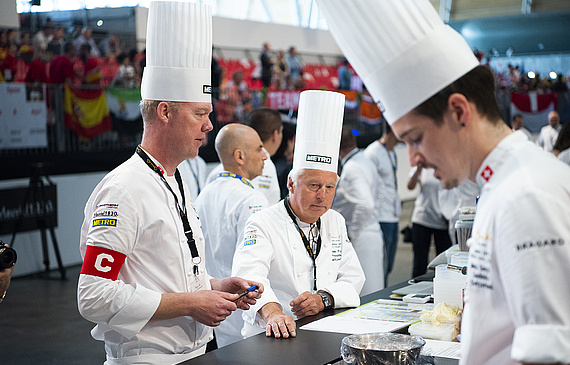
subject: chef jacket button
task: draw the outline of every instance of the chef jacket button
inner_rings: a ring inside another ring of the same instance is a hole
[[[301,277],[303,273],[299,272],[297,274],[298,277]]]

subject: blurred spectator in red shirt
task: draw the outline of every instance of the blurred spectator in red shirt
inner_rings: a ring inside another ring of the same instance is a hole
[[[60,56],[56,56],[50,63],[49,76],[49,83],[58,84],[72,84],[75,76],[73,65],[71,60],[75,57],[75,47],[70,43],[66,43],[64,46],[64,54]]]
[[[101,73],[99,69],[98,60],[91,52],[91,48],[89,44],[85,43],[80,46],[80,52],[79,56],[83,64],[83,69],[84,73],[82,83],[87,84],[92,84],[99,85],[101,81]]]
[[[0,31],[0,82],[12,82],[16,73],[16,59],[10,50],[8,42],[7,32],[3,31]]]

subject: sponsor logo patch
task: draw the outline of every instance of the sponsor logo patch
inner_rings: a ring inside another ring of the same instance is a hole
[[[94,219],[93,222],[92,226],[94,227],[103,226],[111,226],[115,227],[117,223],[117,219]]]
[[[331,164],[332,162],[332,157],[319,155],[307,154],[306,157],[306,161],[316,162],[318,163]]]
[[[96,206],[97,209],[100,208],[114,209],[118,209],[119,205],[117,204],[100,204]]]
[[[118,212],[116,211],[108,211],[107,210],[103,211],[94,213],[93,218],[106,217],[116,217],[118,216]]]
[[[212,87],[209,85],[203,85],[203,93],[206,94],[211,94],[212,92]]]

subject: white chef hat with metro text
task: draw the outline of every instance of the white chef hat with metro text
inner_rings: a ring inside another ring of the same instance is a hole
[[[345,95],[337,92],[313,90],[307,90],[300,93],[293,164],[292,169],[317,169],[337,173],[338,165],[338,159],[344,112]]]

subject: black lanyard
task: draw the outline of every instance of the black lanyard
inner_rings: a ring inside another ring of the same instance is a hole
[[[318,291],[317,290],[317,276],[316,259],[320,251],[321,247],[321,239],[320,230],[321,224],[320,217],[316,222],[319,233],[318,237],[317,242],[316,252],[313,252],[309,241],[304,233],[297,223],[296,218],[290,206],[287,196],[284,200],[284,205],[289,215],[297,229],[305,246],[307,252],[313,263],[314,283],[314,292]]]
[[[201,259],[198,252],[192,230],[188,220],[185,202],[185,198],[182,180],[178,169],[176,169],[175,176],[181,194],[182,202],[182,206],[179,204],[177,196],[168,183],[163,175],[162,169],[160,169],[142,149],[140,146],[137,146],[136,152],[143,160],[151,170],[155,171],[159,176],[164,184],[174,197],[179,214],[183,224],[184,232],[186,236],[188,245],[191,251],[194,275],[198,275],[198,264],[200,263]]]

